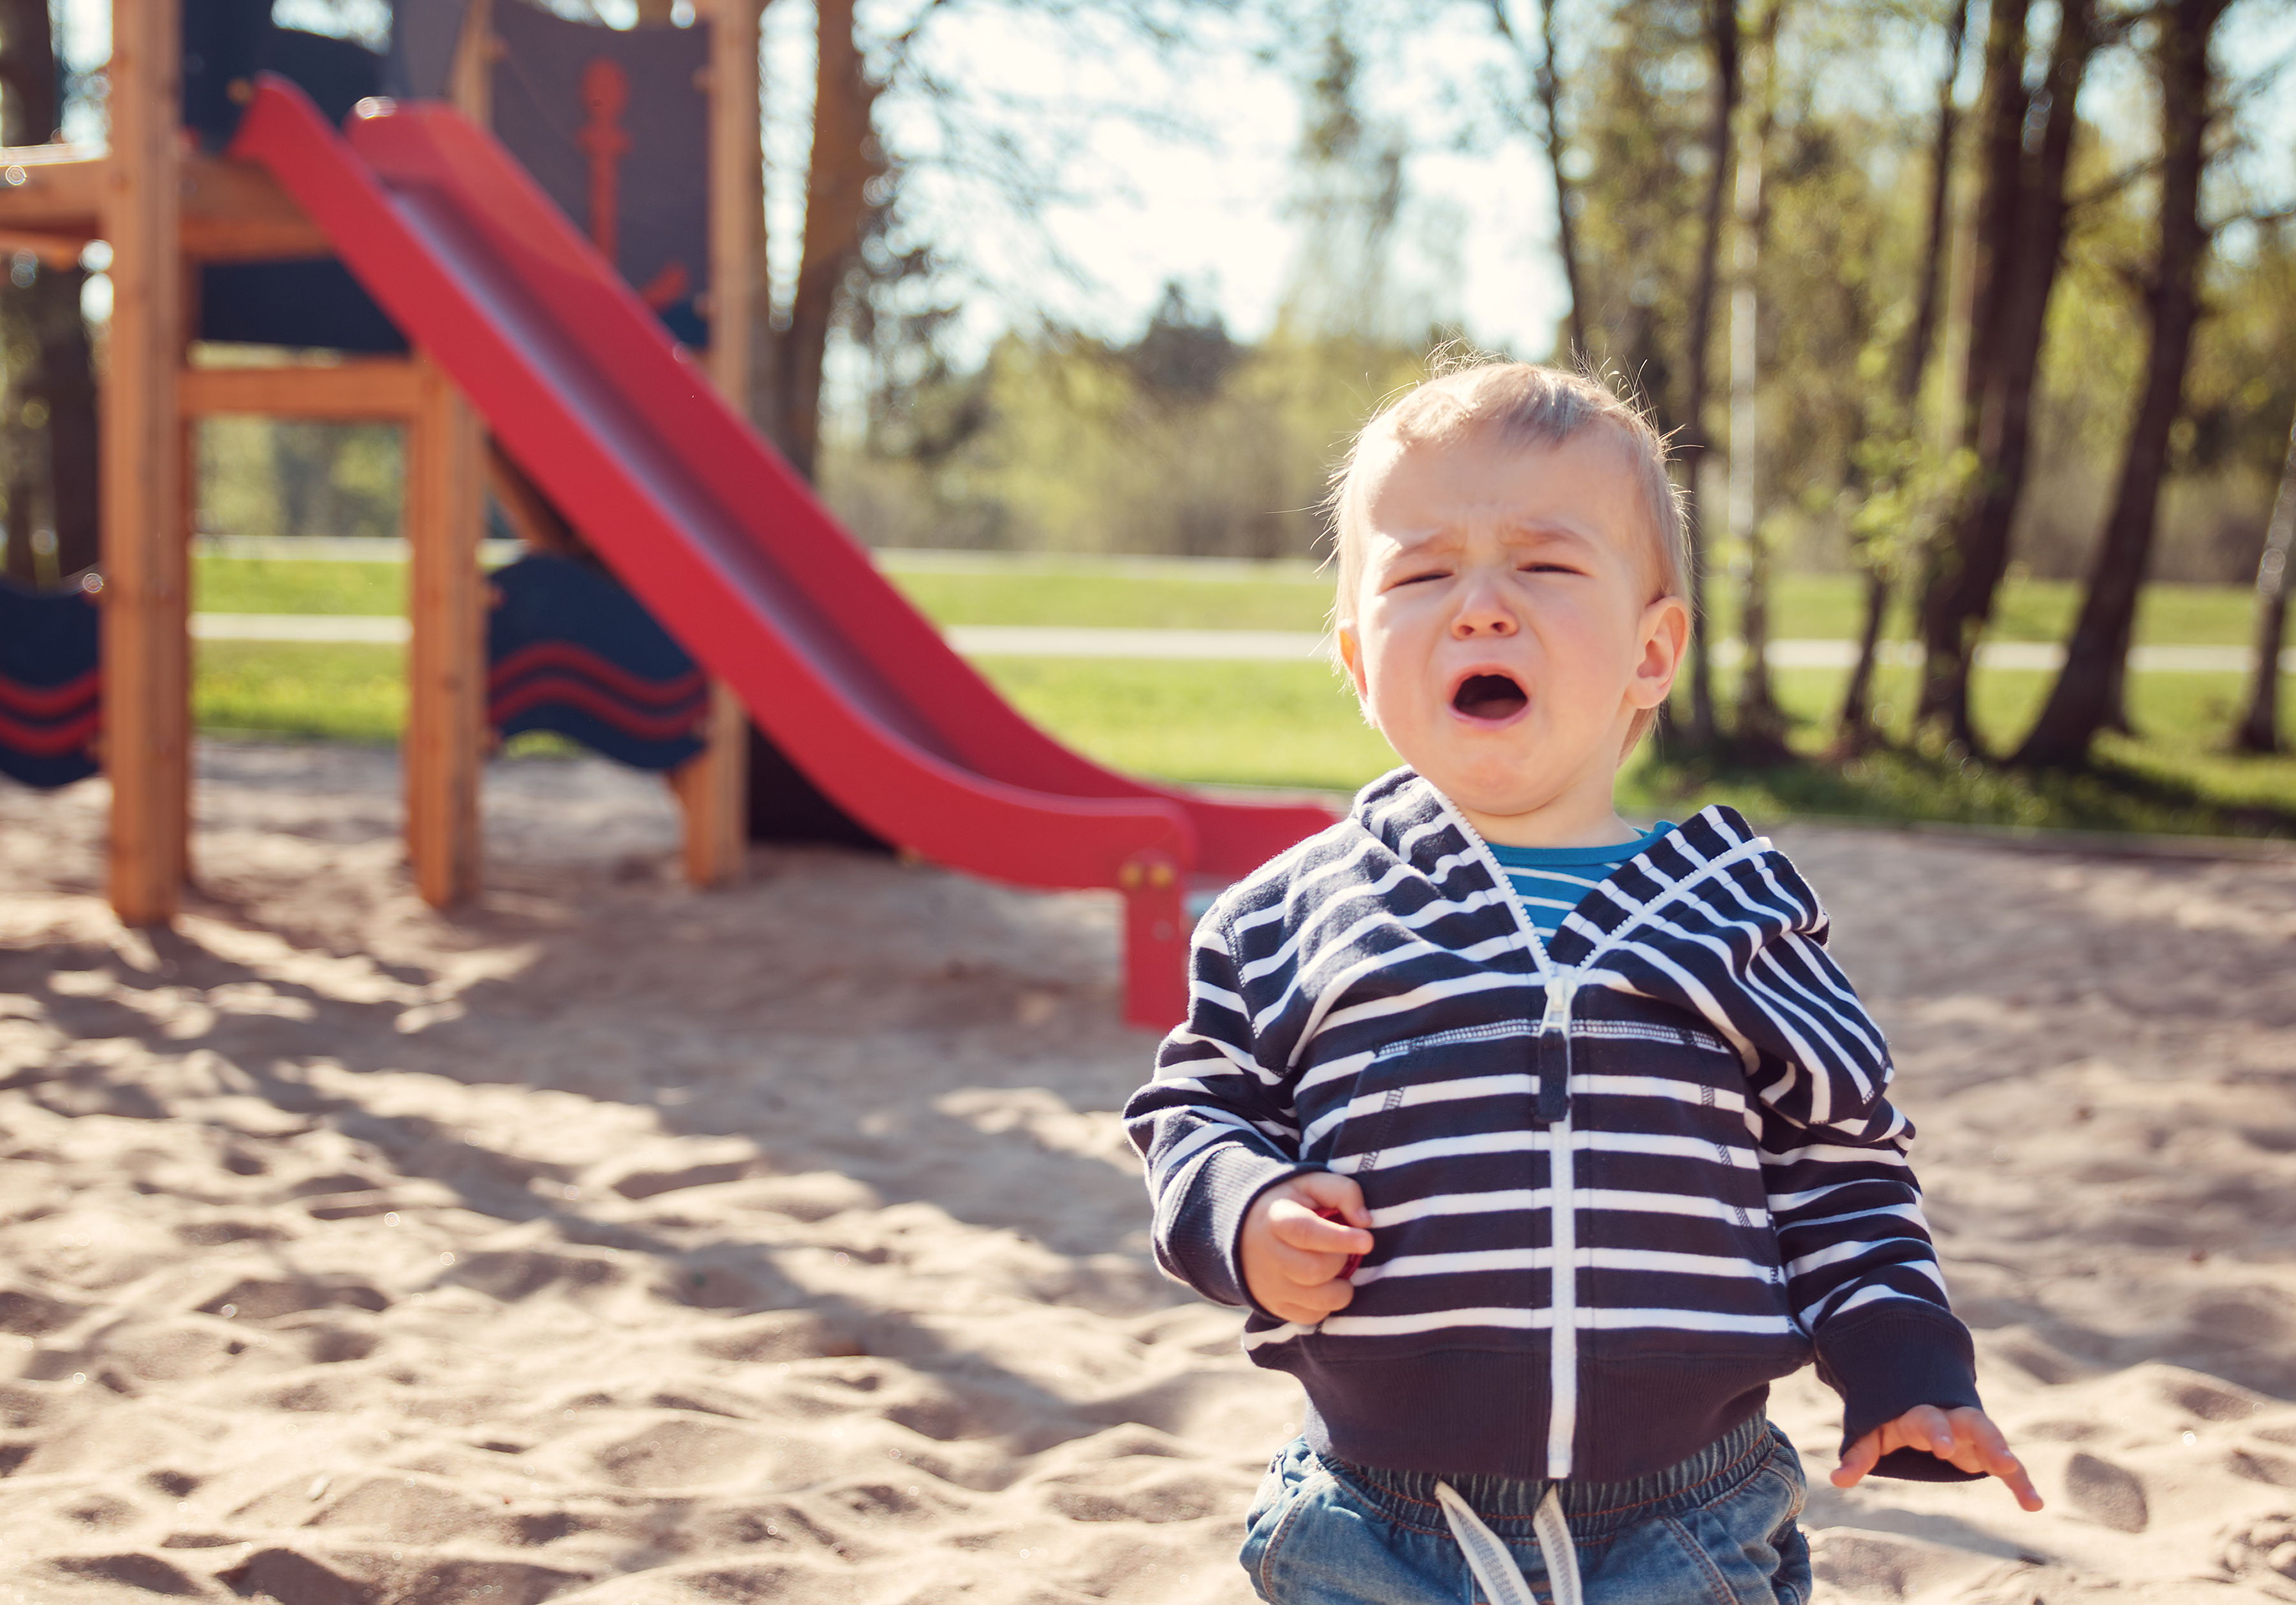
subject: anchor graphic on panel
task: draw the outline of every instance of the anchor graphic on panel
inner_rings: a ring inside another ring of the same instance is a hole
[[[621,124],[629,102],[628,75],[620,63],[608,57],[598,57],[586,63],[580,80],[580,97],[587,119],[576,135],[576,143],[587,158],[589,230],[594,243],[609,260],[617,260],[619,233],[619,180],[621,161],[631,149],[631,138]],[[684,262],[672,260],[637,291],[646,305],[659,311],[684,299],[689,291],[692,277]]]

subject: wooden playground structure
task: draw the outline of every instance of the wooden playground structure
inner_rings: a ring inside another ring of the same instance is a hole
[[[0,148],[0,248],[68,263],[96,239],[109,244],[112,305],[100,394],[103,760],[111,780],[109,897],[126,923],[163,923],[174,917],[190,870],[191,565],[197,422],[220,414],[399,424],[406,430],[405,534],[409,546],[406,835],[415,884],[425,901],[444,908],[474,896],[480,884],[480,786],[486,746],[485,580],[478,562],[489,477],[515,526],[529,501],[489,450],[480,418],[444,369],[417,345],[409,356],[250,367],[193,366],[189,361],[201,266],[332,257],[331,242],[263,168],[196,150],[183,127],[181,0],[113,0],[108,145]],[[701,2],[694,25],[708,27],[709,375],[739,408],[749,393],[753,283],[761,237],[757,8]],[[685,815],[685,873],[697,886],[736,878],[743,857],[747,736],[740,700],[713,680],[703,752],[670,776]],[[481,128],[488,124],[490,67],[499,52],[488,0],[472,0],[455,45],[449,99]]]
[[[102,684],[99,709],[35,739],[75,755],[47,785],[108,770],[112,789],[110,892],[122,920],[159,923],[175,913],[189,865],[191,441],[199,419],[226,413],[404,425],[411,639],[405,758],[407,846],[420,894],[444,907],[479,889],[480,773],[490,729],[554,728],[636,766],[668,772],[685,808],[686,874],[701,886],[735,876],[749,833],[889,845],[948,868],[1026,887],[1107,889],[1123,900],[1125,1019],[1161,1029],[1185,1011],[1190,895],[1237,877],[1333,820],[1312,802],[1212,798],[1110,771],[1029,723],[881,573],[871,556],[744,414],[763,227],[757,12],[739,0],[693,28],[611,31],[515,0],[396,0],[389,80],[365,48],[281,27],[262,0],[116,0],[109,147],[0,149],[0,247],[68,260],[105,240],[114,294],[101,399],[101,628],[78,596],[73,685]],[[192,363],[194,331],[225,342],[408,355],[230,369]],[[488,489],[537,553],[484,577],[478,551]],[[13,695],[24,708],[64,707],[63,684],[35,662]],[[365,307],[365,336],[326,309],[338,293]],[[253,49],[224,37],[228,23],[271,29]],[[222,46],[185,54],[185,18]],[[318,45],[359,59],[331,78]],[[583,557],[551,553],[562,531]]]

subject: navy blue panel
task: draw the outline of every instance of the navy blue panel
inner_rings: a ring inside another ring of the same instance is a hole
[[[235,133],[242,109],[232,92],[260,71],[276,71],[303,87],[329,119],[340,123],[360,100],[383,93],[387,61],[358,43],[280,28],[271,22],[270,0],[184,0],[184,119],[207,149],[220,150]],[[340,262],[324,259],[207,266],[201,270],[197,335],[201,340],[396,355],[409,349],[406,340]]]
[[[357,353],[396,355],[408,351],[408,341],[338,260],[326,259],[204,266],[201,272],[200,338],[207,340],[334,349]]]
[[[706,684],[695,663],[633,597],[604,572],[579,561],[537,553],[521,558],[491,576],[496,600],[488,624],[489,722],[504,737],[529,730],[551,730],[631,766],[652,770],[674,769],[700,753],[703,743],[692,733],[708,710]]]
[[[89,744],[100,703],[98,620],[95,608],[78,592],[37,594],[0,579],[0,773],[29,785],[52,789],[93,775],[99,768]]]
[[[611,255],[619,270],[682,341],[706,344],[706,322],[699,313],[708,275],[708,98],[700,83],[709,49],[706,26],[616,30],[563,20],[515,0],[497,0],[492,22],[504,46],[491,78],[495,133],[587,238],[597,239],[594,182],[602,161],[611,167],[615,215]],[[596,98],[603,88],[626,98],[617,112]]]
[[[232,94],[234,83],[247,84],[258,71],[275,71],[301,86],[331,120],[340,123],[359,100],[384,93],[386,59],[357,42],[280,28],[272,23],[270,0],[184,0],[183,119],[209,151],[219,151],[235,133],[243,104]]]
[[[384,94],[401,99],[447,100],[453,58],[467,10],[467,0],[395,0]]]

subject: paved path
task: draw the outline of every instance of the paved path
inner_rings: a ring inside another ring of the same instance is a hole
[[[1309,632],[974,626],[958,626],[946,632],[952,644],[966,656],[1222,661],[1313,661],[1326,655],[1325,637]],[[396,644],[406,641],[409,628],[403,617],[203,613],[193,616],[193,634],[201,640]],[[2138,672],[2243,673],[2250,664],[2251,650],[2234,646],[2159,644],[2133,648],[2128,667]],[[1771,642],[1766,656],[1772,667],[1846,669],[1855,662],[1855,644],[1849,641],[1794,639]],[[2049,671],[2061,665],[2063,649],[2053,643],[2003,642],[1980,645],[1977,659],[1981,667]],[[1882,650],[1884,662],[1895,665],[1918,664],[1920,651],[1910,643],[1888,643]],[[1726,638],[1716,644],[1716,660],[1726,667],[1740,660],[1742,643]],[[2296,675],[2296,647],[2283,652],[2282,672]]]

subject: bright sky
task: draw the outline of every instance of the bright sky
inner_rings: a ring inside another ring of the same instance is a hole
[[[980,321],[1000,324],[1045,315],[1119,339],[1135,333],[1172,279],[1224,314],[1233,332],[1250,339],[1268,329],[1297,268],[1300,228],[1289,211],[1303,114],[1297,76],[1314,63],[1313,38],[1293,38],[1280,67],[1259,59],[1275,41],[1265,27],[1204,14],[1186,52],[1166,55],[1115,24],[1053,23],[1024,5],[994,3],[948,8],[929,41],[927,59],[939,78],[964,84],[984,102],[1043,108],[1035,119],[1000,111],[1002,127],[1040,126],[1038,164],[1067,195],[1026,224],[980,186],[928,162],[911,176],[907,199],[919,218],[978,263],[989,291]],[[1565,301],[1552,249],[1552,187],[1528,143],[1480,140],[1464,151],[1418,154],[1408,166],[1409,204],[1398,232],[1398,288],[1415,317],[1464,324],[1474,339],[1533,354],[1545,352]],[[1442,109],[1502,60],[1475,8],[1462,6],[1398,37],[1364,84],[1370,111],[1419,147],[1441,143],[1465,120]],[[770,221],[776,240],[793,242],[799,228],[805,113],[812,87],[811,6],[783,0],[768,10],[769,151],[776,173]],[[896,148],[936,154],[946,149],[931,110],[914,101],[890,108]],[[794,270],[777,250],[777,272]]]

